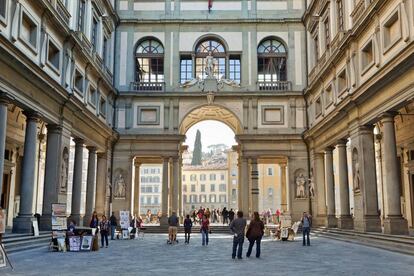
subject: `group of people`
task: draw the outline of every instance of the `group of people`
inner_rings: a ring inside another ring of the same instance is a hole
[[[245,257],[250,258],[254,246],[256,243],[256,258],[260,258],[261,252],[261,241],[264,235],[264,230],[265,226],[258,212],[254,212],[251,218],[249,225],[247,225],[247,221],[242,211],[237,211],[237,218],[231,221],[229,226],[233,236],[232,259],[239,258],[237,259],[242,259],[243,246],[245,238],[246,237],[249,242],[248,250]],[[207,246],[209,241],[209,235],[211,232],[209,217],[204,211],[200,223],[200,231],[202,238],[202,246]],[[303,236],[303,246],[310,246],[310,228],[312,224],[311,216],[304,212],[301,220]],[[172,244],[176,242],[177,228],[179,225],[179,220],[174,211],[168,220],[169,228],[169,239],[168,243]],[[185,244],[189,244],[192,229],[194,221],[190,217],[190,215],[186,215],[184,222],[185,240]]]
[[[199,207],[201,208],[193,210],[191,214],[193,224],[199,223],[201,225],[202,220],[204,215],[206,215],[208,220],[211,220],[211,223],[223,223],[223,225],[231,223],[234,220],[235,212],[233,209],[228,210],[225,206],[221,211],[220,209],[216,209],[210,210],[209,208],[205,208],[201,206]]]

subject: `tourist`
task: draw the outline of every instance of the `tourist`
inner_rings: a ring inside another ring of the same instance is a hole
[[[147,211],[146,220],[147,218],[147,223],[151,223],[151,218],[152,216],[151,211],[149,208]]]
[[[111,232],[111,240],[114,240],[115,232],[117,225],[118,227],[117,220],[117,219],[114,212],[112,212],[112,214],[110,218]]]
[[[89,226],[91,228],[98,228],[99,222],[98,215],[97,217],[97,212],[95,212],[97,211],[93,212],[92,218],[91,218]]]
[[[197,213],[198,212],[194,209],[192,213],[192,217],[194,225],[196,223]]]
[[[246,236],[249,241],[249,247],[246,256],[248,258],[250,257],[254,243],[256,242],[256,258],[260,258],[260,252],[261,254],[260,248],[261,240],[264,234],[264,225],[262,221],[261,222],[259,214],[258,212],[254,212],[252,219],[250,223],[247,231]]]
[[[191,231],[193,224],[191,220],[189,215],[187,213],[186,218],[184,221],[185,238],[185,243],[188,244],[189,244],[190,237]]]
[[[197,213],[197,214],[199,221],[199,222],[201,226],[201,222],[204,214],[204,210],[201,205],[200,208]]]
[[[230,209],[230,211],[228,213],[229,221],[230,223],[234,220],[234,216],[235,214],[233,210],[234,209]]]
[[[226,224],[228,224],[228,213],[229,213],[226,208],[227,207],[224,207],[221,214],[222,214],[222,219],[223,217],[222,222],[223,220],[223,225]]]
[[[212,214],[212,223],[217,223],[217,210],[215,209],[213,209]]]
[[[209,239],[208,234],[209,236],[210,229],[209,220],[207,216],[207,215],[204,214],[202,218],[200,229],[200,230],[202,237],[202,246],[208,245]]]
[[[244,240],[244,232],[247,224],[246,219],[243,218],[243,212],[238,210],[237,214],[237,218],[231,222],[230,227],[231,230],[234,235],[233,242],[232,260],[233,259],[235,259],[236,255],[236,249],[237,251],[237,257],[238,259],[242,259],[242,251]]]
[[[99,225],[100,229],[101,237],[101,248],[103,248],[104,244],[104,239],[106,244],[106,249],[108,246],[108,236],[110,227],[110,223],[107,219],[105,215],[104,216],[103,214],[102,219]]]
[[[312,225],[312,221],[311,216],[304,212],[303,215],[301,222],[302,223],[303,241],[303,246],[308,245],[306,246],[310,246],[310,229]],[[306,244],[305,241],[305,235],[306,237]]]
[[[179,222],[178,217],[177,217],[175,212],[172,212],[172,214],[168,219],[168,223],[169,227],[168,232],[169,230],[169,238],[168,243],[170,244],[174,244],[172,243],[177,242],[176,238],[177,232],[177,228],[179,224]]]
[[[208,207],[205,211],[205,215],[206,215],[209,220],[211,215],[209,208]]]
[[[136,216],[133,216],[130,222],[130,226],[132,229],[130,232],[130,239],[134,239],[136,235],[137,231],[137,221]]]

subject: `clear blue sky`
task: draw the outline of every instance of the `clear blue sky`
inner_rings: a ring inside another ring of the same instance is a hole
[[[203,151],[205,151],[209,145],[218,144],[225,144],[229,147],[237,144],[235,140],[235,135],[231,128],[230,128],[225,124],[218,121],[211,120],[207,120],[198,123],[193,126],[187,131],[185,144],[188,145],[190,150],[193,150],[197,129],[199,129],[201,133],[201,139],[202,143]]]

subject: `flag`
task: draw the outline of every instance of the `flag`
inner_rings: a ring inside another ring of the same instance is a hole
[[[208,0],[208,10],[210,13],[212,6],[212,4],[213,0]]]

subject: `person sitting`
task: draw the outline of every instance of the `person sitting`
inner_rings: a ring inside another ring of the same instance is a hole
[[[72,220],[70,220],[69,225],[67,228],[67,234],[68,236],[72,236],[75,235],[75,222]]]

